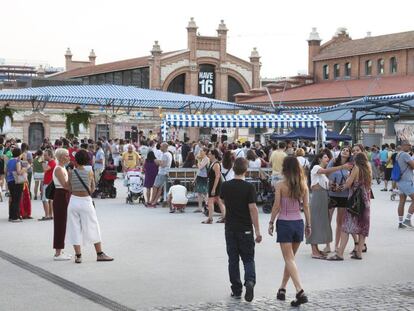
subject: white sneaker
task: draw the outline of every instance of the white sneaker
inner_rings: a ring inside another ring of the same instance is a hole
[[[55,255],[54,258],[55,261],[66,261],[71,260],[71,257],[73,256],[63,253],[63,252],[58,256]]]
[[[414,228],[411,222],[411,220],[407,219],[405,219],[402,224],[406,227],[412,229]]]

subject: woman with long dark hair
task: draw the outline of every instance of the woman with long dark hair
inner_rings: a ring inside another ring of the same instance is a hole
[[[226,150],[223,156],[222,163],[222,173],[224,181],[228,181],[233,179],[235,175],[233,168],[234,158],[231,150]]]
[[[192,168],[194,167],[196,163],[196,159],[195,158],[194,152],[190,151],[190,153],[189,151],[185,160],[184,158],[183,168]]]
[[[332,242],[332,231],[329,219],[328,203],[329,203],[328,193],[329,187],[329,180],[326,175],[342,169],[349,169],[350,165],[346,164],[336,167],[326,168],[330,160],[328,155],[324,152],[317,155],[313,161],[311,167],[311,181],[312,197],[310,206],[311,208],[311,225],[313,229],[311,234],[307,239],[306,243],[312,245],[312,258],[317,259],[325,259],[327,255],[318,249],[318,244],[327,244]]]
[[[361,215],[353,215],[347,210],[345,214],[345,218],[342,227],[342,232],[340,244],[338,251],[335,255],[329,258],[329,260],[338,261],[342,261],[344,258],[344,251],[349,238],[349,234],[354,234],[358,236],[359,243],[356,246],[356,250],[351,257],[353,259],[361,260],[364,247],[364,243],[369,234],[370,222],[370,195],[372,179],[372,171],[365,153],[362,152],[355,155],[354,160],[354,167],[351,173],[342,189],[349,189],[349,197],[351,198],[354,192],[358,189],[362,190],[362,196],[365,207]]]
[[[221,168],[219,151],[216,149],[210,149],[207,155],[211,163],[208,172],[208,218],[201,223],[206,224],[213,224],[213,214],[214,204],[217,203],[220,209],[222,217],[216,222],[221,223],[225,223],[225,207],[220,198],[221,182]]]
[[[340,191],[339,189],[344,185],[349,175],[349,170],[343,169],[332,173],[328,175],[330,183],[329,200],[330,198],[329,206],[329,210],[330,222],[332,221],[332,217],[336,208],[337,214],[336,221],[335,244],[335,251],[338,249],[341,235],[341,229],[345,213],[349,191],[347,190]],[[337,158],[329,163],[328,167],[337,167],[345,164],[349,162],[351,157],[351,151],[350,147],[343,147],[340,153]],[[331,251],[328,248],[327,251]]]
[[[297,159],[293,157],[285,157],[282,168],[282,174],[285,180],[279,181],[276,185],[276,194],[269,224],[268,233],[273,237],[274,227],[274,222],[277,216],[276,228],[277,236],[277,242],[280,243],[280,247],[285,261],[284,275],[279,289],[277,295],[277,299],[282,300],[286,300],[286,287],[289,280],[291,278],[296,289],[296,299],[290,303],[293,307],[308,302],[308,299],[304,292],[300,279],[298,269],[295,262],[295,255],[303,239],[304,231],[309,238],[311,232],[311,221],[309,207],[309,194],[306,179]],[[305,226],[301,215],[300,208],[302,202],[306,223],[306,230],[304,230]]]
[[[23,183],[17,183],[15,179],[19,176],[26,174],[26,169],[22,167],[20,158],[21,154],[21,149],[17,148],[12,148],[12,158],[8,161],[7,166],[7,172],[6,179],[8,187],[10,193],[9,206],[9,221],[14,222],[21,222],[20,213],[20,202],[23,190]]]
[[[147,201],[148,203],[151,197],[151,191],[154,185],[155,179],[158,173],[158,167],[155,162],[156,156],[155,158],[155,154],[153,151],[149,151],[143,167],[143,171],[145,175],[144,180],[144,186],[147,190],[146,191],[146,195]]]

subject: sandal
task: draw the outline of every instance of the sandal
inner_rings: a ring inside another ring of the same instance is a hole
[[[212,224],[213,223],[213,219],[211,218],[207,218],[207,220],[200,222],[203,224]]]
[[[334,256],[330,257],[327,258],[328,261],[342,261],[345,259],[341,257],[336,254]]]
[[[361,251],[364,253],[368,252],[367,251],[367,246],[365,242],[364,244],[364,249]]]
[[[290,303],[292,307],[296,307],[300,306],[300,305],[308,302],[308,299],[303,290],[303,289],[296,294],[296,299]]]
[[[215,222],[217,223],[225,223],[225,218],[220,218],[220,219]]]
[[[349,258],[357,260],[362,260],[362,257],[358,256],[356,253],[354,254]]]
[[[280,288],[277,293],[277,300],[285,301],[286,299],[286,289]]]
[[[313,259],[317,259],[324,260],[327,258],[321,254],[319,255],[312,255],[311,258]]]

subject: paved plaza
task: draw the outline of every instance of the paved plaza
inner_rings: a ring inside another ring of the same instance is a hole
[[[116,199],[96,200],[96,206],[102,232],[104,251],[115,258],[115,262],[97,263],[92,246],[83,249],[83,264],[77,265],[72,262],[54,262],[52,249],[53,223],[30,220],[20,223],[7,223],[7,203],[0,203],[0,288],[1,310],[104,310],[108,308],[114,310],[286,310],[294,296],[293,286],[289,284],[286,302],[275,301],[275,296],[283,272],[283,258],[274,238],[267,235],[268,215],[260,213],[261,228],[264,239],[256,248],[257,285],[255,289],[255,300],[251,303],[231,300],[227,271],[227,256],[225,251],[224,228],[223,224],[201,225],[203,217],[189,208],[185,214],[169,214],[166,208],[148,209],[137,205],[133,207],[125,204],[126,191],[121,182],[117,181],[119,195]],[[310,303],[300,308],[304,310],[414,310],[414,287],[412,265],[414,253],[414,231],[397,229],[396,201],[392,202],[389,193],[379,192],[380,186],[374,186],[375,199],[371,207],[371,232],[367,241],[368,251],[361,262],[346,258],[345,262],[331,262],[310,259],[310,247],[303,244],[297,256],[297,262]],[[40,201],[33,201],[33,217],[40,218],[43,212]],[[67,247],[66,252],[73,253],[71,248]]]

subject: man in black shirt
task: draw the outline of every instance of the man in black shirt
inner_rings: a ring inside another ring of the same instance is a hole
[[[254,288],[256,281],[254,256],[255,242],[260,243],[262,239],[260,232],[258,217],[258,210],[256,204],[256,192],[254,186],[243,179],[248,167],[248,161],[243,158],[236,158],[233,168],[235,175],[234,179],[223,183],[220,196],[224,201],[226,208],[225,234],[228,259],[228,267],[232,293],[231,296],[235,298],[241,298],[242,288],[242,283],[240,279],[239,258],[243,261],[245,272],[245,284],[246,289],[245,296],[246,301],[252,301],[254,296]],[[253,225],[256,238],[254,240],[253,229]]]

